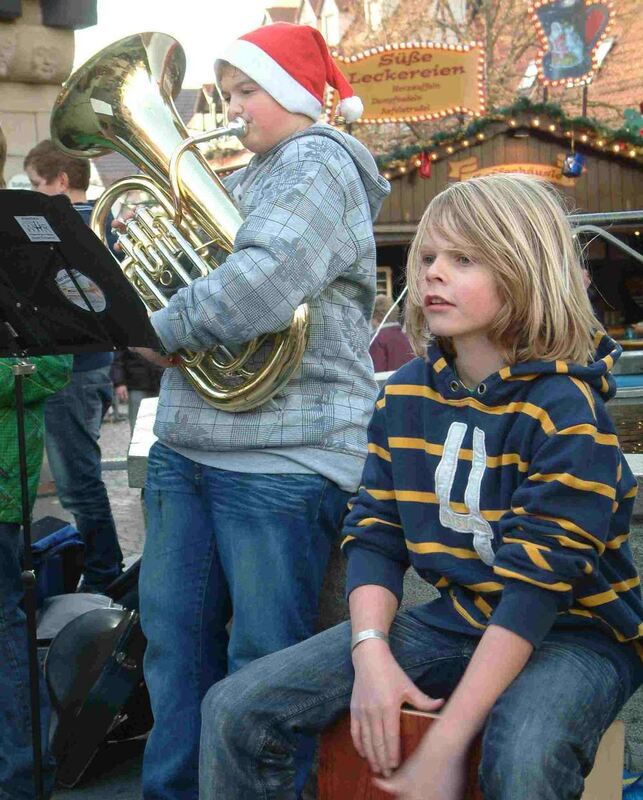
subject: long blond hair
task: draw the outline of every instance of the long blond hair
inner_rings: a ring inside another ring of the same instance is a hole
[[[594,314],[583,282],[582,255],[559,196],[550,184],[530,176],[509,173],[484,176],[453,184],[433,198],[423,215],[409,252],[407,267],[408,298],[407,311],[407,333],[416,353],[422,355],[432,338],[423,313],[423,300],[419,285],[421,244],[427,230],[455,245],[460,252],[489,267],[494,276],[503,307],[488,333],[489,339],[498,347],[509,364],[533,360],[563,360],[585,364],[593,352],[593,330],[602,327]],[[453,343],[447,338],[437,338],[446,353],[454,353]]]

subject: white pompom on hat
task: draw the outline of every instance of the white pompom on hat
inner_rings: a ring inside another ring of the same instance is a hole
[[[215,64],[215,77],[219,84],[222,65],[227,62],[247,75],[264,89],[281,105],[292,113],[300,113],[310,117],[315,121],[320,117],[323,108],[325,85],[328,84],[339,92],[340,100],[337,111],[348,122],[355,122],[363,112],[363,104],[335,63],[320,32],[310,26],[279,22],[262,27],[242,36],[228,47]]]

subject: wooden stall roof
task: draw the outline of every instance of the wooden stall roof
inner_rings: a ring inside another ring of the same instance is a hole
[[[570,150],[570,141],[562,130],[555,134],[548,130],[551,121],[541,115],[537,129],[518,123],[513,127],[505,120],[486,127],[483,140],[472,138],[465,148],[459,139],[452,155],[442,156],[450,145],[448,140],[441,142],[441,157],[432,164],[431,177],[423,179],[415,168],[390,177],[391,193],[384,204],[375,226],[376,237],[379,243],[406,243],[410,241],[423,212],[431,198],[455,180],[462,180],[499,167],[506,171],[513,165],[515,170],[536,174],[552,181],[568,200],[570,212],[605,212],[643,209],[643,166],[638,158],[628,158],[627,153],[618,154],[585,147],[578,140],[574,147],[586,157],[585,169],[579,178],[564,178],[561,173],[563,159]]]

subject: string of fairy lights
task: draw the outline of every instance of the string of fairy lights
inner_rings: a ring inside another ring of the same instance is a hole
[[[474,121],[465,131],[446,135],[439,133],[423,144],[410,145],[379,156],[377,160],[381,172],[388,180],[417,170],[422,164],[422,153],[433,163],[448,159],[484,142],[489,137],[505,131],[520,131],[523,136],[544,134],[564,140],[581,148],[643,164],[643,138],[633,136],[621,130],[617,131],[592,126],[585,118],[582,123],[566,118],[560,109],[554,106],[548,106],[558,112],[556,118],[547,110],[523,99],[513,108],[505,112],[499,111]],[[496,126],[493,134],[480,129]]]

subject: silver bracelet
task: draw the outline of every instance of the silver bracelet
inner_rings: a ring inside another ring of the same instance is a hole
[[[369,639],[379,639],[388,643],[389,639],[388,634],[378,629],[366,629],[354,634],[351,639],[351,652],[362,642]]]

